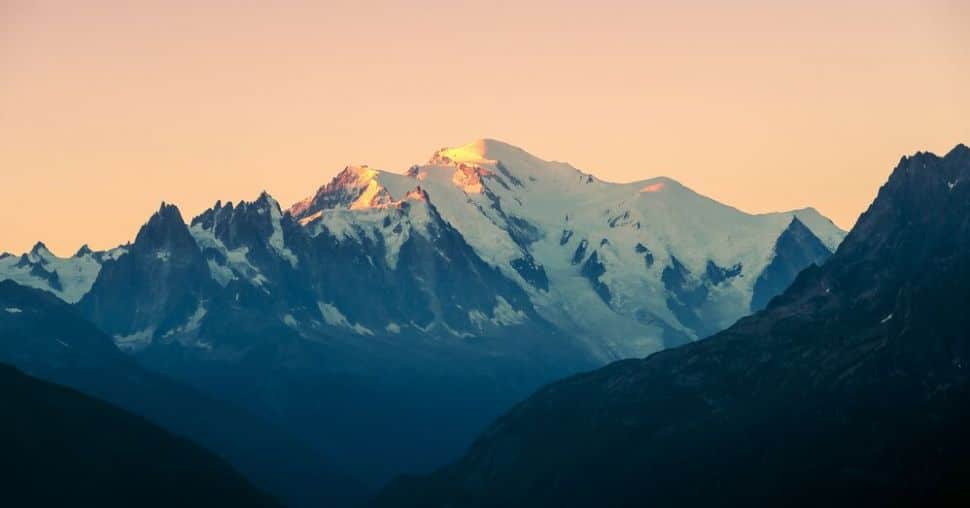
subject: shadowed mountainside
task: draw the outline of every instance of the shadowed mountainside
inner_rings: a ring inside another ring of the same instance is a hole
[[[222,460],[187,440],[175,436],[139,417],[73,390],[29,377],[9,366],[0,364],[0,397],[3,416],[0,420],[0,436],[3,497],[8,506],[68,506],[73,505],[111,507],[146,506],[196,506],[277,507],[282,505],[254,487]]]
[[[943,158],[924,152],[903,159],[838,250],[824,266],[805,269],[789,289],[764,310],[703,341],[636,360],[624,361],[547,386],[496,421],[458,462],[427,477],[400,478],[382,493],[375,506],[708,506],[712,505],[859,506],[965,505],[970,497],[970,436],[966,432],[970,403],[970,149],[960,144]]]

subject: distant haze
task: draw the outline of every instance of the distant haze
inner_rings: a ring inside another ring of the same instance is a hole
[[[3,0],[0,4],[0,251],[22,252],[41,239],[58,255],[71,255],[83,242],[100,249],[127,242],[162,200],[178,204],[187,219],[217,200],[252,200],[265,188],[285,206],[310,194],[347,164],[365,164],[397,172],[427,160],[436,149],[486,137],[499,138],[544,158],[566,161],[605,180],[628,181],[664,175],[725,203],[753,212],[813,206],[845,228],[851,227],[901,156],[921,149],[944,153],[958,142],[970,143],[970,5],[962,0],[804,1],[616,1],[412,2],[326,1],[232,2],[227,0],[105,1]]]

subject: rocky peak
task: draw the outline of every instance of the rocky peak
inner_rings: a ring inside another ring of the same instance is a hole
[[[196,256],[198,250],[177,206],[169,204],[163,202],[158,210],[139,231],[132,246],[132,252],[141,251],[157,251],[159,257],[166,259],[177,253],[189,254],[192,258]]]
[[[51,255],[51,253],[47,247],[43,242],[39,241],[31,248],[30,254],[32,257],[36,257],[42,259],[47,256]]]
[[[73,257],[82,257],[93,254],[93,252],[87,244],[83,244],[76,252]]]
[[[350,207],[369,191],[374,194],[368,202],[372,200],[382,190],[375,178],[378,172],[365,165],[363,166],[347,166],[328,183],[318,189],[314,195],[294,204],[288,212],[297,220],[303,219],[321,210]]]
[[[859,270],[859,277],[875,275],[861,268],[865,265],[878,265],[892,269],[894,273],[907,276],[924,270],[929,262],[945,251],[956,249],[963,254],[967,252],[970,225],[964,220],[970,213],[970,150],[964,145],[959,145],[943,157],[923,152],[902,158],[887,182],[880,190],[875,201],[860,217],[856,226],[846,238],[833,260],[836,266],[845,267],[840,271]],[[874,285],[880,281],[870,280]]]

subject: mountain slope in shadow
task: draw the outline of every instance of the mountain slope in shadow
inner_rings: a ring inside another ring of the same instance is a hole
[[[772,300],[764,310],[707,339],[640,360],[624,361],[547,386],[494,423],[476,442],[462,460],[427,477],[399,479],[379,496],[376,506],[914,506],[965,505],[970,499],[970,436],[965,429],[970,416],[970,151],[961,144],[944,157],[922,152],[903,159],[837,252],[824,266],[805,269],[786,292]]]
[[[0,420],[0,436],[3,496],[9,506],[201,506],[272,507],[281,506],[273,498],[258,490],[222,460],[189,441],[175,436],[139,417],[71,389],[45,382],[23,374],[12,367],[0,363],[0,398],[3,416]]]
[[[208,397],[191,388],[144,369],[115,346],[112,340],[79,315],[76,310],[49,293],[21,286],[11,281],[0,281],[0,361],[13,365],[30,375],[75,389],[141,416],[177,435],[186,437],[219,455],[260,488],[277,497],[289,506],[345,506],[354,504],[363,498],[363,488],[338,472],[313,448],[276,427],[230,404]],[[149,463],[153,457],[147,456],[142,459]]]

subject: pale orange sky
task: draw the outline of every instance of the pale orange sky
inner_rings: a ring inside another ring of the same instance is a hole
[[[178,204],[187,219],[219,200],[253,199],[265,188],[286,206],[309,194],[349,162],[398,171],[427,160],[434,150],[484,137],[503,139],[545,158],[567,161],[606,180],[623,181],[666,175],[716,199],[754,213],[813,205],[847,229],[867,205],[901,155],[918,150],[944,152],[959,142],[970,143],[970,2],[962,0],[667,2],[629,1],[403,2],[258,2],[206,0],[98,1],[0,0],[0,251],[22,252],[41,239],[59,255],[71,255],[84,241],[99,249],[129,241],[162,200]]]

